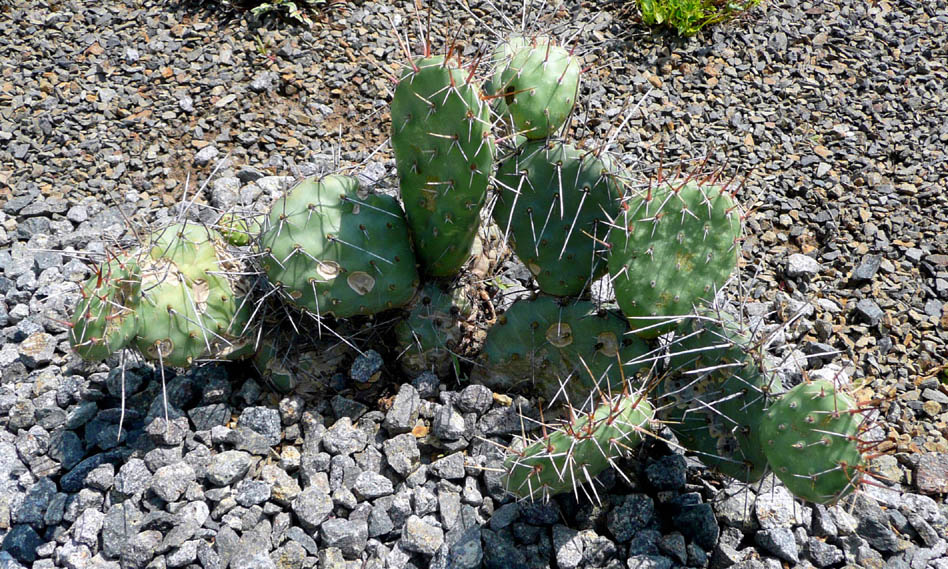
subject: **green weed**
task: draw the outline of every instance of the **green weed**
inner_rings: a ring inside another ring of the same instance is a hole
[[[648,25],[665,25],[675,28],[680,36],[691,36],[699,32],[704,26],[721,22],[728,20],[749,9],[760,4],[761,0],[636,0],[642,16],[642,21]]]

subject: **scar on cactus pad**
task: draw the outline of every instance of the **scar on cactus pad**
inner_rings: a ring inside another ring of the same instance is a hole
[[[412,299],[419,282],[419,278],[405,220],[398,202],[391,196],[371,194],[361,188],[357,178],[332,174],[321,179],[307,178],[273,204],[259,243],[263,269],[271,284],[279,288],[290,303],[317,317],[328,316],[339,318],[371,314],[403,305]]]
[[[863,413],[870,409],[858,405],[852,396],[829,381],[820,380],[801,383],[786,393],[768,409],[762,420],[760,437],[764,452],[776,475],[794,495],[815,503],[833,503],[855,490],[860,485],[865,468],[864,448],[866,444],[858,438],[865,428]]]
[[[468,259],[480,219],[480,211],[486,200],[488,184],[492,175],[495,149],[491,131],[490,110],[473,78],[474,70],[463,70],[453,65],[449,56],[430,56],[414,59],[399,80],[391,105],[392,131],[391,143],[394,153],[407,220],[411,229],[420,263],[428,276],[441,277],[454,275]]]
[[[703,301],[710,301],[737,267],[742,226],[742,211],[728,188],[714,184],[716,175],[702,180],[693,177],[664,179],[659,175],[657,183],[625,198],[610,232],[608,268],[618,304],[630,319],[634,332],[644,338],[652,338],[671,330],[679,319],[689,314]]]

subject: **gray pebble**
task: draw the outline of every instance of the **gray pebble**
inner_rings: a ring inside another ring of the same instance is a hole
[[[332,518],[321,524],[320,531],[320,541],[323,547],[340,549],[344,557],[351,559],[355,559],[364,551],[368,537],[368,530],[366,521],[352,521],[341,518]]]
[[[799,560],[799,551],[792,530],[787,527],[778,527],[759,531],[755,535],[755,541],[759,546],[772,555],[790,563],[797,563]]]
[[[403,477],[407,476],[417,467],[420,457],[420,453],[417,443],[417,439],[409,433],[404,433],[393,437],[385,439],[382,444],[384,454],[387,462],[392,469],[398,474]]]
[[[644,494],[631,494],[621,498],[619,503],[610,511],[607,517],[607,525],[614,538],[620,543],[629,541],[637,532],[650,527],[654,522],[655,508],[654,503],[650,497]]]
[[[431,432],[434,436],[444,441],[454,441],[462,438],[467,431],[464,419],[451,405],[441,405],[435,412]]]
[[[187,487],[189,483],[196,479],[196,475],[192,466],[184,461],[159,468],[155,473],[151,481],[151,489],[156,495],[167,502],[174,502],[178,500]]]
[[[553,551],[558,569],[574,569],[578,567],[582,561],[584,551],[582,537],[578,531],[559,524],[552,527]]]
[[[142,492],[148,488],[152,475],[144,461],[137,458],[132,458],[121,467],[115,477],[114,484],[117,491],[126,496],[130,496]]]
[[[361,472],[357,477],[353,486],[352,491],[359,500],[373,500],[380,497],[392,494],[394,490],[392,483],[389,479],[382,475],[371,472]]]
[[[231,450],[222,452],[213,456],[210,463],[207,468],[206,476],[209,482],[218,486],[225,486],[233,483],[247,474],[254,460],[252,456],[246,452],[237,450]]]
[[[439,528],[427,523],[417,516],[413,515],[408,518],[403,529],[401,545],[407,550],[429,556],[433,555],[441,546],[444,541],[444,532]]]
[[[456,452],[432,462],[429,466],[431,473],[440,478],[451,480],[459,479],[465,477],[464,460],[464,455],[460,452]]]
[[[355,452],[359,452],[365,448],[367,441],[366,434],[353,426],[352,421],[349,417],[342,417],[328,429],[322,440],[323,447],[330,453],[340,455],[349,455]]]
[[[292,503],[292,508],[303,527],[311,531],[318,529],[320,525],[327,519],[332,511],[333,503],[329,493],[326,488],[312,486],[302,491],[295,499]]]
[[[885,314],[880,307],[872,299],[861,299],[856,304],[854,311],[855,317],[871,326],[878,324]]]
[[[154,557],[155,552],[162,540],[162,533],[157,530],[146,530],[135,535],[130,539],[122,549],[121,556],[122,567],[136,569],[144,569]]]
[[[440,382],[436,374],[430,371],[426,371],[415,377],[412,381],[412,385],[415,389],[420,397],[425,399],[433,397],[438,394],[439,384]]]
[[[388,411],[382,424],[388,433],[394,435],[411,431],[417,421],[420,404],[420,399],[418,391],[411,385],[407,384],[403,384],[400,388],[393,401],[392,406]]]
[[[356,357],[350,369],[350,378],[358,383],[368,383],[372,378],[381,368],[384,362],[380,354],[374,350],[370,349]]]
[[[245,507],[265,503],[270,497],[271,493],[270,486],[267,482],[260,480],[242,480],[234,487],[234,497],[238,504]]]
[[[800,253],[790,254],[787,261],[786,274],[789,278],[809,278],[818,274],[821,269],[820,263],[811,257]]]
[[[213,145],[208,145],[197,152],[194,157],[194,164],[199,167],[205,166],[217,157],[220,153],[218,149]]]

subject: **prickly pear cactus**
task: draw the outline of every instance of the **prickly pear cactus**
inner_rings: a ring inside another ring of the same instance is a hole
[[[442,55],[415,60],[402,76],[394,95],[391,107],[392,127],[392,143],[406,213],[419,259],[427,274],[438,277],[454,275],[467,260],[480,219],[479,214],[486,198],[486,191],[493,168],[494,145],[490,132],[490,112],[477,87],[469,81],[471,74],[453,66]]]
[[[347,176],[334,175],[319,179],[306,179],[296,186],[284,197],[273,204],[260,239],[261,264],[270,283],[280,288],[291,303],[317,316],[350,317],[356,315],[367,315],[406,304],[414,295],[419,279],[406,223],[397,201],[390,196],[370,194],[360,189],[357,179]]]
[[[582,406],[587,400],[623,391],[626,383],[647,363],[639,359],[649,350],[644,342],[628,333],[628,326],[623,316],[611,311],[599,312],[592,303],[583,301],[562,302],[551,297],[541,297],[531,301],[522,300],[515,302],[489,331],[484,347],[481,365],[476,367],[472,378],[500,391],[532,389],[548,402],[565,399],[573,405]]]
[[[142,299],[139,311],[140,325],[135,339],[136,345],[145,357],[169,366],[186,367],[198,359],[235,359],[253,354],[252,342],[245,335],[249,327],[252,306],[246,297],[250,286],[244,276],[246,272],[235,257],[228,252],[220,234],[213,230],[192,223],[174,225],[154,233],[152,248],[141,262],[142,280],[141,291]]]
[[[764,452],[774,472],[794,495],[814,503],[833,503],[856,489],[860,483],[864,465],[858,437],[863,417],[852,396],[837,388],[829,381],[820,380],[800,384],[788,391],[767,410],[762,419],[760,436]]]
[[[436,283],[429,283],[423,287],[415,301],[407,318],[397,324],[395,330],[402,366],[410,373],[415,374],[430,370],[441,376],[448,374],[454,362],[453,351],[464,341],[466,332],[471,332],[471,325],[465,325],[471,316],[473,307],[466,287],[454,288],[448,292],[443,292]]]
[[[741,229],[741,213],[731,194],[721,187],[690,181],[665,180],[643,195],[635,196],[625,201],[611,231],[608,267],[617,300],[622,310],[630,319],[633,331],[644,338],[652,338],[672,329],[679,318],[690,314],[701,301],[710,301],[737,267]]]
[[[85,284],[82,290],[82,297],[72,317],[69,339],[72,347],[84,360],[100,361],[129,344],[137,332],[138,324],[138,309],[140,301],[141,273],[138,261],[133,255],[124,253],[111,257],[96,267],[94,273]]]
[[[216,227],[226,242],[235,246],[245,246],[249,245],[254,237],[259,234],[262,224],[263,216],[243,216],[233,213],[226,213],[219,218]]]
[[[491,82],[491,88],[504,95],[504,107],[500,109],[510,116],[517,132],[533,140],[546,138],[562,127],[575,105],[578,90],[581,67],[579,60],[549,37],[526,39],[517,37],[494,51],[495,60],[503,58],[507,60]]]
[[[548,500],[553,495],[569,491],[578,494],[581,486],[587,485],[591,496],[596,495],[592,479],[612,464],[614,459],[623,456],[638,445],[653,416],[653,409],[643,394],[619,394],[595,408],[594,412],[574,417],[551,432],[545,430],[544,436],[528,445],[522,451],[510,453],[504,463],[505,474],[503,480],[507,491],[521,498]]]
[[[726,313],[706,311],[686,320],[676,331],[676,340],[669,346],[670,370],[660,381],[653,393],[653,399],[661,410],[660,418],[675,434],[682,446],[696,453],[706,465],[741,481],[752,482],[759,480],[766,471],[767,462],[760,444],[760,420],[775,391],[779,390],[778,381],[765,360],[751,343],[748,332],[735,318]]]
[[[582,152],[572,146],[558,142],[536,141],[519,146],[498,168],[497,183],[501,190],[492,216],[503,232],[510,234],[513,249],[535,277],[541,290],[549,294],[564,296],[576,296],[587,290],[590,283],[605,274],[606,265],[600,254],[608,231],[608,222],[618,212],[620,192],[618,183],[607,163],[590,152]]]

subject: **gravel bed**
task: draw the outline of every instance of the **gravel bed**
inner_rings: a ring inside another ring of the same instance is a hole
[[[99,365],[83,363],[69,349],[64,324],[90,271],[83,260],[135,239],[127,224],[161,223],[180,213],[186,186],[197,218],[274,199],[296,178],[342,165],[373,181],[391,174],[393,163],[387,140],[391,74],[405,58],[393,33],[415,27],[414,3],[359,2],[305,30],[194,2],[33,0],[0,6],[0,365],[0,569],[98,568],[547,568],[569,569],[838,567],[948,569],[948,385],[938,371],[948,353],[948,3],[877,0],[768,1],[738,20],[685,40],[642,28],[625,2],[566,2],[560,9],[534,5],[537,28],[577,34],[578,50],[588,65],[574,135],[592,145],[615,134],[611,151],[643,180],[664,168],[709,162],[744,180],[740,195],[755,206],[743,254],[752,282],[745,311],[774,335],[771,351],[786,361],[784,376],[844,376],[864,385],[861,394],[884,399],[877,483],[839,507],[801,505],[769,477],[751,488],[712,475],[693,459],[654,442],[623,466],[628,479],[605,472],[597,503],[567,495],[545,504],[513,502],[500,485],[501,450],[521,428],[518,412],[535,413],[535,402],[431,374],[406,378],[383,346],[372,346],[338,372],[339,394],[323,400],[276,396],[242,365],[204,366],[181,374],[167,369],[167,420],[157,369],[131,361],[122,375],[117,357]],[[491,5],[436,2],[431,19],[438,49],[456,32],[467,58],[520,17],[515,7],[503,16]],[[510,263],[503,278],[516,287],[523,273]]]

